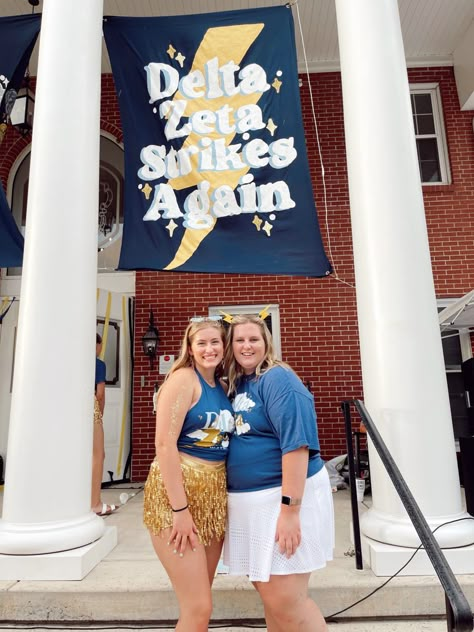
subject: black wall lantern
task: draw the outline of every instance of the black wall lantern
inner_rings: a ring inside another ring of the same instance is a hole
[[[154,319],[153,312],[150,308],[150,313],[148,329],[142,338],[142,342],[144,354],[150,359],[150,367],[153,368],[153,361],[155,358],[157,353],[159,340],[159,334],[157,329],[154,325]]]
[[[35,96],[30,87],[30,80],[28,70],[25,75],[23,87],[19,90],[14,104],[10,114],[10,123],[19,131],[22,136],[25,136],[31,132],[33,124],[33,117]]]

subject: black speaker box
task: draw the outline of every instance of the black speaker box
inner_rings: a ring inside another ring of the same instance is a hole
[[[466,506],[467,512],[474,517],[474,437],[459,437],[461,465],[462,469],[466,501]]]

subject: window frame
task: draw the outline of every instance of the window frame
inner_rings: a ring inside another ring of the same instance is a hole
[[[409,83],[410,95],[423,94],[429,94],[431,99],[434,126],[435,130],[434,134],[417,134],[414,129],[415,139],[430,138],[435,138],[437,146],[441,180],[434,182],[427,182],[421,181],[422,186],[431,186],[448,185],[452,183],[447,141],[442,104],[442,100],[439,83],[435,82],[433,83]],[[411,97],[410,99],[410,106],[412,110],[412,116],[415,116],[411,105]],[[420,181],[421,179],[421,169],[420,171]]]
[[[281,360],[282,359],[281,348],[280,310],[278,304],[270,304],[270,305],[262,303],[263,304],[239,305],[229,305],[209,306],[209,316],[222,315],[222,312],[234,315],[241,314],[257,314],[265,308],[267,308],[267,310],[271,316],[272,326],[272,338],[276,357]]]

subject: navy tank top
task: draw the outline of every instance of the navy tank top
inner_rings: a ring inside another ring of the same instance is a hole
[[[191,456],[212,461],[221,461],[226,459],[227,455],[230,437],[234,430],[235,426],[232,407],[221,385],[217,379],[215,387],[210,387],[197,370],[196,374],[201,384],[202,392],[198,402],[187,412],[178,441],[178,450]]]

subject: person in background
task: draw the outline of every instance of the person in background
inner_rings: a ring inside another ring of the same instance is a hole
[[[225,461],[234,424],[231,406],[219,380],[224,352],[224,330],[221,323],[211,318],[193,318],[186,329],[180,353],[159,390],[156,403],[156,456],[151,466],[144,490],[144,523],[148,527],[154,548],[172,583],[179,604],[180,614],[176,629],[182,632],[207,632],[212,609],[211,587],[222,548],[226,519],[226,484]]]
[[[275,357],[271,335],[263,319],[254,315],[233,316],[227,335],[225,371],[229,381],[229,395],[233,403],[236,428],[230,446],[227,464],[228,496],[228,520],[224,549],[224,562],[229,568],[230,574],[247,575],[262,598],[268,632],[323,632],[328,629],[317,604],[307,595],[311,571],[324,567],[332,557],[334,545],[334,522],[331,485],[320,454],[313,397],[290,367]]]
[[[106,365],[99,357],[102,347],[102,339],[100,335],[96,333],[96,359],[95,382],[94,409],[93,439],[92,474],[91,497],[91,508],[97,515],[102,516],[110,515],[119,508],[114,505],[109,505],[101,501],[101,488],[103,473],[103,468],[105,456],[103,422],[103,415],[105,404],[105,395]]]

